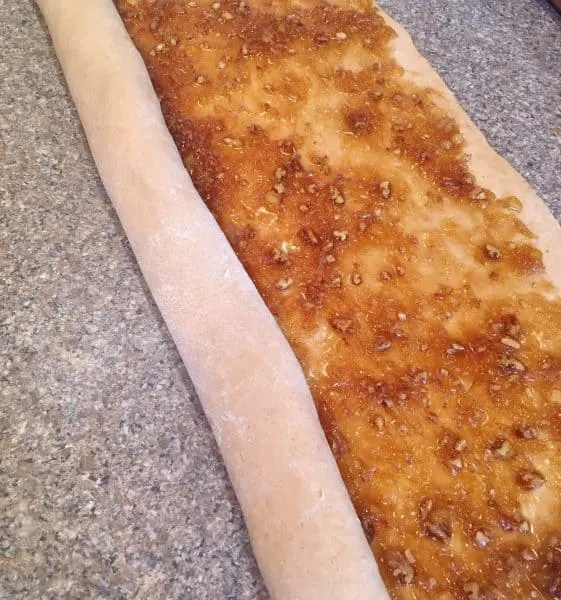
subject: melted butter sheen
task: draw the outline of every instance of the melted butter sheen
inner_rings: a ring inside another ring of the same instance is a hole
[[[431,101],[431,92],[407,82],[388,51],[394,33],[366,2],[266,1],[258,8],[247,1],[118,0],[116,4],[149,69],[169,127],[195,183],[288,338],[306,373],[324,428],[391,595],[396,599],[494,599],[561,598],[561,304],[545,277],[540,252],[532,245],[533,235],[516,216],[521,205],[516,198],[498,198],[470,175],[458,125]]]

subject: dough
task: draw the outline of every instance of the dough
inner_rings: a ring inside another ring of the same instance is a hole
[[[103,179],[114,202],[146,278],[195,383],[220,446],[245,514],[259,564],[274,598],[338,598],[385,597],[384,589],[318,422],[303,375],[286,341],[186,176],[164,124],[144,69],[109,2],[94,2],[78,10],[69,2],[41,2]],[[489,187],[499,198],[515,196],[522,201],[524,222],[536,233],[549,279],[559,285],[560,272],[552,250],[559,245],[559,226],[521,177],[489,147],[424,58],[420,57],[402,28],[383,16],[399,34],[393,41],[393,56],[405,70],[405,78],[434,90],[432,100],[455,118],[471,156],[470,168],[480,186]],[[407,575],[399,565],[392,570],[408,585]],[[351,116],[351,127],[358,128],[362,121]],[[487,258],[494,260],[495,248],[490,247]],[[344,31],[337,39],[345,41]]]

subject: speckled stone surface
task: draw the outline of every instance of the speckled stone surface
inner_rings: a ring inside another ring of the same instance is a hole
[[[143,282],[120,225],[99,181],[45,30],[32,0],[0,0],[0,304],[0,600],[47,599],[259,599],[267,597],[253,558],[241,515],[215,444],[187,374]],[[530,180],[560,218],[561,214],[561,19],[544,0],[422,0],[381,0],[381,4],[405,26],[497,148]]]

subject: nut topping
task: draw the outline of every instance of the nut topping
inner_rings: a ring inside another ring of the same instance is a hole
[[[481,547],[485,547],[490,543],[490,539],[488,535],[482,530],[478,530],[475,534],[475,538],[474,538],[477,545]]]
[[[522,551],[521,555],[523,560],[527,562],[531,562],[537,560],[538,556],[535,550],[528,548],[524,548]]]
[[[389,181],[382,181],[379,186],[381,194],[384,199],[388,199],[390,197],[391,193],[391,186]]]
[[[351,331],[353,323],[352,319],[344,317],[339,316],[335,316],[330,319],[330,323],[332,327],[338,331],[345,333]]]
[[[517,374],[524,372],[526,369],[525,365],[520,361],[512,358],[513,359],[507,359],[500,363],[499,367],[503,373],[508,374]]]
[[[490,260],[497,261],[501,259],[502,255],[499,249],[494,246],[490,244],[487,244],[484,249],[485,254]]]
[[[516,436],[521,439],[526,440],[531,440],[537,438],[537,431],[535,428],[526,426],[519,426],[515,431]]]
[[[481,600],[480,591],[480,586],[475,582],[471,581],[464,584],[463,589],[467,596],[468,600]]]
[[[511,455],[513,450],[512,444],[506,439],[500,436],[491,446],[490,448],[494,456],[501,459],[505,459]]]
[[[376,351],[380,352],[384,352],[388,350],[392,347],[392,343],[390,341],[386,340],[379,340],[375,343],[374,347]]]
[[[429,514],[432,510],[434,505],[433,500],[429,498],[424,498],[421,502],[419,506],[419,509],[422,520],[426,520]]]
[[[273,262],[280,264],[285,264],[289,262],[289,258],[287,253],[280,248],[274,248],[272,252],[272,258]]]
[[[242,141],[238,139],[229,137],[225,137],[222,141],[227,146],[233,147],[236,148],[241,148],[243,145]]]
[[[451,538],[451,529],[447,523],[436,523],[426,522],[425,525],[425,534],[435,540],[443,542],[449,541]]]
[[[450,355],[454,355],[465,351],[467,349],[461,344],[457,343],[453,343],[447,348],[446,353]]]
[[[284,279],[280,279],[277,283],[277,288],[281,290],[286,290],[292,286],[293,280],[290,278],[282,278]]]
[[[527,491],[530,491],[541,488],[546,483],[546,479],[542,474],[537,471],[533,470],[527,470],[518,472],[517,481],[518,485],[523,489]]]
[[[361,274],[356,272],[352,274],[351,278],[351,282],[355,285],[357,286],[361,284],[363,280]]]
[[[517,341],[512,338],[508,337],[503,337],[500,342],[504,345],[514,349],[519,349],[521,348],[521,344]]]
[[[520,532],[524,534],[530,533],[532,531],[532,527],[530,523],[525,520],[520,523],[519,527],[518,527]]]
[[[338,241],[342,242],[347,240],[348,238],[348,232],[343,230],[336,230],[334,231],[333,232],[333,237]]]
[[[454,475],[458,473],[459,471],[463,469],[464,464],[462,459],[460,457],[456,457],[456,458],[449,460],[449,465],[451,470]]]
[[[332,187],[330,191],[330,194],[331,198],[336,205],[342,205],[345,203],[345,199],[341,192],[336,188]]]
[[[467,446],[467,442],[465,439],[460,439],[456,444],[455,446],[455,450],[458,452],[462,452]]]
[[[309,243],[313,245],[318,245],[319,241],[316,235],[312,229],[310,228],[306,228],[302,230],[302,234],[305,240]]]
[[[412,562],[409,561],[407,557],[407,549],[404,554],[398,551],[391,551],[388,555],[387,563],[392,570],[393,577],[396,577],[400,584],[407,586],[412,584],[415,578],[415,570]],[[412,556],[410,551],[408,555]]]

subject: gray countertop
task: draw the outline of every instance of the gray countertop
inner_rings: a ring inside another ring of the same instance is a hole
[[[214,441],[188,377],[139,272],[126,239],[99,180],[43,24],[32,0],[0,0],[0,304],[0,599],[257,599],[267,597],[248,542],[241,514]],[[384,0],[380,3],[405,25],[495,147],[524,174],[561,218],[561,19],[544,0],[422,0]]]

